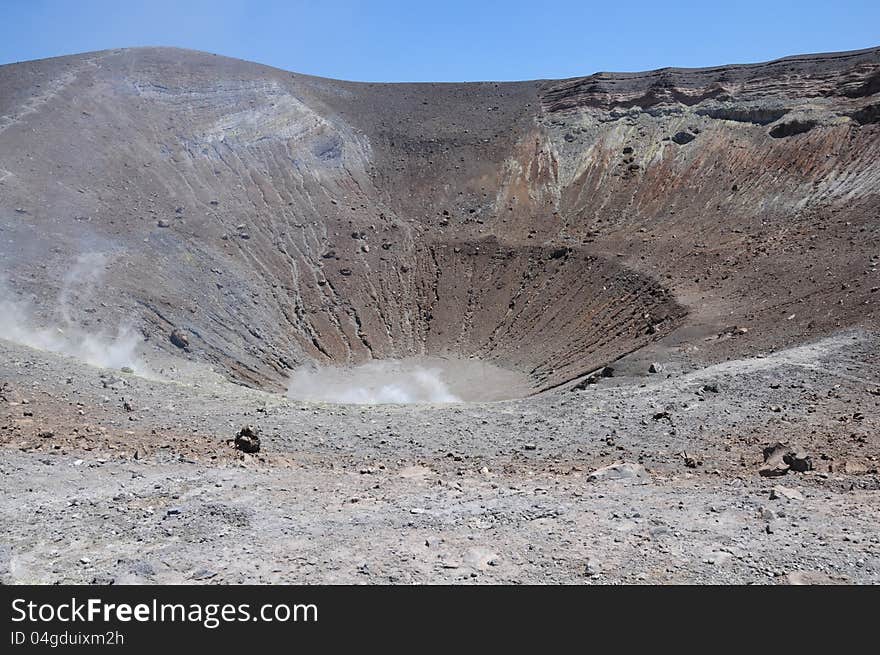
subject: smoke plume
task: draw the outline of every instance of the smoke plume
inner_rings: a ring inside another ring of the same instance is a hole
[[[92,296],[106,269],[108,257],[100,253],[87,253],[78,257],[64,278],[54,306],[43,312],[48,318],[40,321],[35,304],[15,293],[4,279],[0,278],[0,338],[42,350],[64,354],[98,367],[117,368],[128,367],[139,373],[147,373],[148,369],[137,353],[142,339],[130,326],[120,325],[110,331],[87,329],[77,320],[75,308],[84,306]]]
[[[320,402],[362,404],[408,403],[452,403],[462,401],[451,392],[440,376],[440,370],[397,361],[382,361],[351,368],[308,368],[297,371],[292,377],[288,389],[288,396],[294,399]]]

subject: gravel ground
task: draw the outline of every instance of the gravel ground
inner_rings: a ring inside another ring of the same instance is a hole
[[[427,407],[308,404],[238,386],[197,368],[177,373],[178,380],[151,380],[0,341],[0,471],[6,492],[0,501],[0,574],[4,583],[299,583],[880,583],[880,503],[877,334],[846,332],[804,346],[708,366],[696,365],[686,350],[663,350],[662,372],[648,375],[644,353],[619,363],[621,374],[580,391],[564,390],[522,400]],[[764,446],[781,441],[810,456],[813,470],[768,478],[759,474]],[[260,429],[263,449],[253,456],[237,451],[230,441],[245,423]],[[594,470],[619,462],[631,463],[591,476]]]

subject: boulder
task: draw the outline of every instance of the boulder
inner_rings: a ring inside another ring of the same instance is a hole
[[[189,340],[185,332],[179,328],[175,328],[171,333],[169,338],[170,338],[171,343],[179,348],[186,350],[189,346]]]
[[[258,430],[251,426],[243,426],[235,438],[235,448],[246,453],[255,453],[260,451],[261,443]]]
[[[772,477],[784,475],[789,471],[802,472],[812,470],[813,466],[810,456],[802,451],[796,451],[787,444],[778,442],[766,446],[763,450],[764,465],[759,470],[760,475],[767,477]]]

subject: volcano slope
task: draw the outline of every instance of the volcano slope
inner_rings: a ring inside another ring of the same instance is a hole
[[[457,582],[629,582],[880,581],[878,321],[880,245],[880,49],[789,58],[764,64],[598,75],[561,81],[455,84],[362,84],[315,78],[203,53],[172,49],[129,49],[0,66],[0,338],[0,467],[4,483],[0,569],[4,582]],[[442,361],[455,394],[467,402],[447,405],[331,405],[287,398],[289,381],[305,369],[386,361]],[[262,452],[242,455],[228,442],[245,422],[263,431]],[[797,462],[760,476],[763,448],[784,441]],[[455,377],[476,361],[487,368],[465,382]],[[593,470],[620,460],[635,465],[594,475]]]

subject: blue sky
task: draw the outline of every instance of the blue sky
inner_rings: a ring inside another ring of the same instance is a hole
[[[361,81],[436,81],[503,80],[571,77],[601,71],[636,71],[668,66],[701,66],[762,61],[792,54],[856,49],[880,45],[880,0],[838,1],[789,0],[728,2],[570,1],[423,1],[185,0],[0,0],[0,64],[108,48],[144,45],[171,45],[207,51],[316,75]]]

